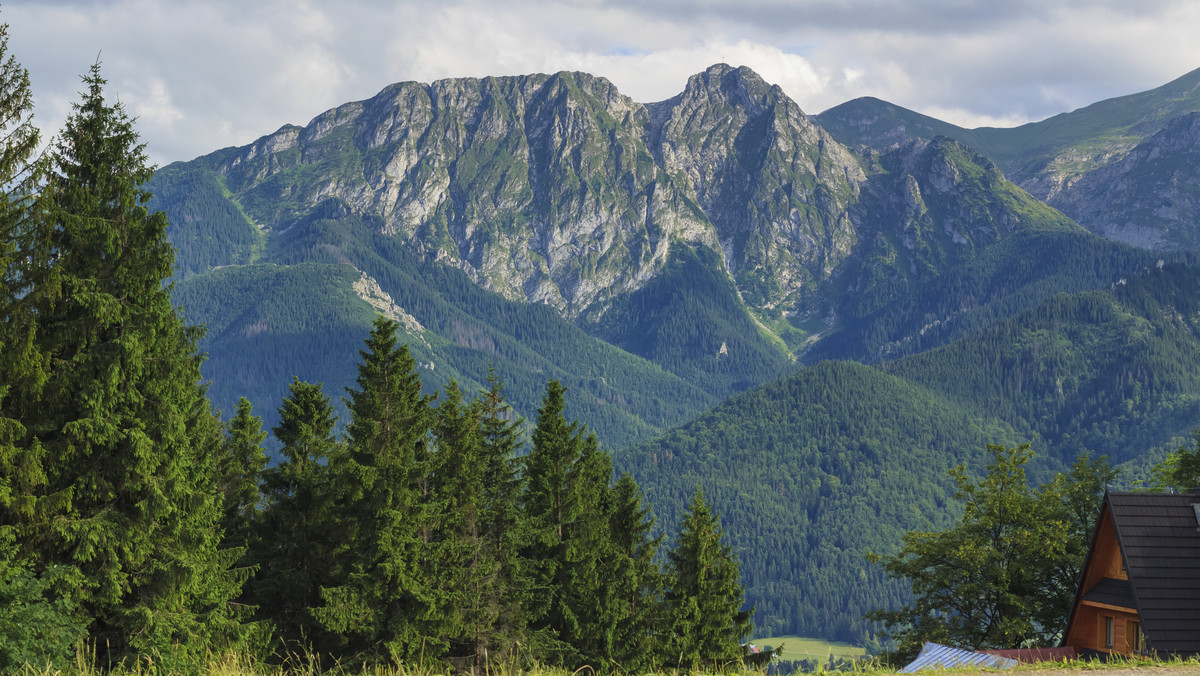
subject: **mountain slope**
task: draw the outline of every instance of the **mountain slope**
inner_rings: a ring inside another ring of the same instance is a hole
[[[1183,118],[1200,110],[1200,69],[1152,90],[1102,101],[1068,113],[1013,128],[964,129],[876,99],[856,99],[816,115],[815,120],[843,144],[868,146],[881,150],[907,139],[947,136],[968,145],[996,162],[1008,177],[1031,194],[1066,213],[1092,231],[1117,240],[1161,250],[1185,249],[1195,246],[1197,236],[1193,222],[1187,218],[1200,185],[1194,175],[1182,170],[1169,184],[1155,183],[1155,171],[1142,176],[1127,167],[1155,154],[1153,148],[1170,148],[1181,163],[1195,165],[1195,132]],[[1115,188],[1126,193],[1126,202],[1140,200],[1129,195],[1145,195],[1145,204],[1115,204],[1104,198]],[[1168,213],[1156,216],[1154,210],[1165,206]],[[1177,202],[1187,205],[1182,211],[1172,208]],[[1142,160],[1135,158],[1140,147]]]
[[[886,150],[847,147],[751,70],[717,65],[691,78],[680,96],[647,106],[629,100],[604,79],[578,73],[399,84],[258,140],[160,170],[151,185],[180,252],[175,296],[191,320],[207,324],[211,392],[225,411],[244,393],[270,421],[292,375],[323,382],[336,399],[349,381],[373,312],[399,317],[431,390],[453,378],[475,390],[493,365],[518,411],[532,416],[549,378],[569,386],[569,415],[586,423],[608,448],[625,448],[617,462],[636,472],[668,527],[699,482],[731,521],[763,627],[862,638],[861,611],[900,600],[904,592],[861,563],[864,548],[888,549],[905,528],[942,524],[954,514],[944,470],[962,460],[974,464],[986,443],[1033,441],[1044,455],[1036,470],[1043,474],[1081,449],[1108,450],[1131,466],[1145,460],[1119,440],[1159,452],[1195,418],[1191,306],[1175,300],[1136,301],[1131,289],[1196,288],[1171,263],[1183,255],[1160,256],[1091,234],[1005,177],[997,163],[965,145],[981,135],[890,141]],[[1124,175],[1187,176],[1187,147],[1171,156],[1173,131],[1108,166]],[[1142,179],[1106,193],[1102,173],[1092,172],[1112,207],[1142,208]],[[912,121],[940,134],[956,130],[921,119]]]
[[[401,321],[428,390],[437,389],[453,378],[468,392],[483,388],[490,366],[505,383],[513,405],[529,416],[537,409],[548,379],[560,379],[572,394],[568,413],[589,423],[589,427],[612,445],[624,445],[662,432],[717,401],[717,396],[646,361],[589,336],[545,306],[514,303],[479,288],[458,271],[434,262],[426,262],[378,234],[372,235],[357,218],[329,206],[322,217],[297,222],[278,245],[290,253],[267,250],[263,256],[273,262],[227,267],[177,282],[174,297],[190,321],[202,320],[208,329],[200,347],[210,355],[204,367],[214,401],[223,411],[232,411],[238,396],[248,396],[269,425],[292,377],[326,383],[325,392],[336,400],[353,381],[357,360],[374,314],[381,311]]]
[[[1166,265],[1149,269],[1106,290],[1059,296],[943,347],[875,367],[830,360],[732,398],[688,424],[646,444],[616,454],[617,465],[633,473],[663,520],[670,523],[698,485],[722,514],[726,530],[742,561],[748,601],[757,607],[763,633],[807,633],[861,642],[869,629],[860,620],[864,611],[901,602],[906,592],[864,561],[866,551],[891,552],[906,530],[940,528],[958,513],[946,470],[961,462],[979,472],[985,444],[1031,442],[1038,457],[1030,468],[1031,481],[1041,482],[1083,453],[1105,454],[1130,472],[1121,479],[1127,487],[1148,465],[1185,440],[1200,417],[1200,272],[1196,265]]]

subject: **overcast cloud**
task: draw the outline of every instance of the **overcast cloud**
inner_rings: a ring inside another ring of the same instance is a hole
[[[81,88],[79,77],[99,56],[110,90],[135,116],[153,162],[188,160],[221,147],[245,144],[288,123],[303,124],[331,106],[368,97],[396,81],[579,70],[606,77],[635,100],[651,103],[681,92],[688,77],[717,62],[748,66],[781,87],[808,113],[817,113],[855,97],[871,95],[963,126],[1012,125],[1037,120],[1103,99],[1157,87],[1200,66],[1200,4],[1189,0],[926,0],[902,3],[889,0],[418,0],[386,2],[379,0],[11,0],[0,7],[0,21],[10,24],[10,51],[30,72],[38,105],[35,119],[50,133],[60,126]]]

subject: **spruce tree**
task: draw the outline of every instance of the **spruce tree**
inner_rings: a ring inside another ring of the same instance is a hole
[[[10,566],[19,567],[32,555],[26,543],[33,538],[29,530],[45,496],[44,448],[28,435],[24,422],[37,407],[28,405],[37,400],[46,376],[47,361],[36,340],[37,315],[32,301],[50,292],[36,284],[48,272],[50,248],[45,241],[47,230],[39,220],[37,192],[45,174],[46,162],[35,156],[41,138],[32,121],[33,101],[28,73],[8,51],[8,25],[0,27],[0,140],[0,256],[0,537],[22,552],[0,560],[0,576]]]
[[[489,632],[494,610],[487,602],[487,587],[496,577],[498,565],[484,532],[485,484],[485,467],[482,461],[483,431],[478,400],[465,405],[457,382],[451,381],[446,388],[437,409],[438,418],[434,431],[436,451],[431,458],[430,512],[432,535],[429,553],[424,558],[424,577],[429,581],[434,621],[428,628],[428,636],[448,641],[448,656],[475,664],[481,638]]]
[[[604,567],[605,587],[609,590],[608,601],[611,631],[606,637],[604,648],[612,662],[631,672],[650,672],[657,666],[659,654],[658,644],[666,638],[662,628],[666,621],[663,603],[663,573],[656,559],[662,536],[651,537],[654,521],[635,481],[629,474],[622,474],[612,489],[612,505],[610,511],[610,532],[613,546],[612,555]]]
[[[685,514],[675,546],[668,554],[669,572],[668,610],[673,620],[673,630],[665,658],[681,669],[709,668],[721,670],[739,662],[744,656],[740,641],[751,632],[751,610],[743,611],[744,589],[739,580],[739,563],[731,549],[723,540],[723,533],[702,492],[698,488]]]
[[[217,483],[223,497],[222,529],[224,534],[223,544],[227,547],[245,549],[249,548],[254,522],[258,517],[260,496],[259,483],[268,459],[261,446],[266,437],[261,418],[253,414],[252,403],[243,396],[238,402],[235,416],[227,425],[227,435],[222,445],[217,467]]]
[[[253,598],[263,616],[274,623],[286,650],[326,649],[331,641],[321,633],[311,611],[321,604],[321,588],[336,578],[337,547],[347,538],[335,513],[335,496],[331,483],[330,464],[337,462],[340,448],[334,434],[336,419],[331,405],[320,384],[305,383],[295,378],[280,408],[280,421],[272,431],[281,444],[281,463],[263,472],[264,507],[252,553],[260,568],[255,578]]]
[[[31,353],[45,361],[35,394],[15,408],[31,458],[44,454],[44,494],[57,499],[35,519],[40,523],[37,552],[41,565],[63,564],[75,572],[73,597],[90,619],[90,638],[111,657],[152,652],[165,656],[208,651],[236,639],[240,629],[227,602],[237,595],[239,584],[218,544],[221,503],[212,477],[221,433],[202,386],[196,342],[200,330],[183,326],[162,283],[172,273],[173,251],[166,238],[166,215],[148,213],[146,183],[152,172],[132,124],[120,104],[112,105],[104,97],[104,82],[97,63],[84,78],[86,89],[53,149],[52,166],[44,188],[45,212],[28,225],[28,243],[42,246],[23,262],[29,271],[21,280],[35,285],[24,298],[34,316]]]
[[[432,535],[428,504],[429,440],[435,417],[428,396],[423,395],[415,363],[405,345],[397,346],[397,323],[380,316],[375,322],[358,370],[357,390],[351,390],[348,405],[352,418],[348,431],[348,453],[342,462],[332,463],[335,484],[343,489],[344,515],[343,541],[349,549],[344,572],[323,593],[323,604],[316,615],[324,628],[348,640],[346,650],[364,660],[407,661],[426,655],[424,625],[436,607],[428,581],[421,574]]]
[[[528,530],[520,502],[524,487],[524,476],[520,470],[523,463],[519,456],[524,419],[516,414],[507,403],[503,384],[489,367],[488,389],[480,398],[480,412],[483,436],[479,458],[484,480],[479,529],[495,566],[491,577],[475,579],[482,587],[475,599],[486,612],[477,615],[472,639],[476,648],[476,666],[483,666],[485,660],[509,664],[518,643],[525,640],[526,620],[524,605],[528,600],[529,570],[521,556],[522,547],[528,537]]]
[[[609,552],[608,519],[608,488],[612,470],[610,458],[600,450],[596,438],[564,418],[564,388],[556,381],[549,382],[533,435],[533,451],[528,455],[524,502],[531,538],[525,552],[531,568],[530,627],[535,631],[536,649],[544,660],[573,667],[604,660],[602,647],[607,630],[604,608],[606,598],[601,579],[602,562]]]

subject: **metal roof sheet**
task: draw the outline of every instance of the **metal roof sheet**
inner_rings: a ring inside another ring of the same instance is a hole
[[[999,669],[1012,668],[1018,665],[1017,661],[1009,658],[968,650],[961,649],[930,642],[925,642],[921,651],[915,660],[897,672],[900,673],[911,673],[925,669],[938,668],[948,668],[972,665]]]

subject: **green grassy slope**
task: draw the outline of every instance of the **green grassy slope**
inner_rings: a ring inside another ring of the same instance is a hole
[[[852,146],[862,144],[882,148],[906,138],[933,138],[939,135],[950,137],[972,147],[997,162],[1012,179],[1019,182],[1043,168],[1052,157],[1066,149],[1076,149],[1081,159],[1101,155],[1114,146],[1127,147],[1157,131],[1170,119],[1182,114],[1200,110],[1200,70],[1195,70],[1152,90],[1101,101],[1077,110],[1013,128],[993,128],[964,129],[877,99],[857,99],[832,108],[815,117],[822,126],[841,142]]]

